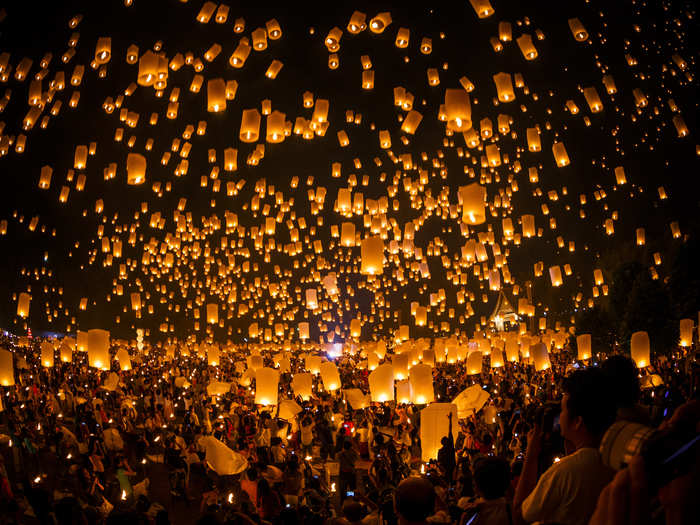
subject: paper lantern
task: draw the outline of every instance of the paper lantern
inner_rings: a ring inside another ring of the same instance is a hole
[[[17,316],[24,318],[28,317],[30,308],[31,296],[30,294],[23,292],[19,294],[17,308]]]
[[[115,355],[115,358],[119,363],[121,371],[127,371],[132,369],[131,363],[131,359],[128,352],[125,348],[120,348]]]
[[[339,373],[335,363],[328,361],[323,361],[320,366],[320,375],[323,382],[324,389],[330,391],[334,391],[340,388],[341,384]]]
[[[558,167],[564,167],[569,165],[570,161],[565,147],[563,143],[559,142],[553,142],[552,149],[555,160]]]
[[[650,365],[650,343],[648,333],[644,331],[639,331],[632,334],[630,343],[631,357],[635,362],[638,368],[643,368]]]
[[[583,334],[576,337],[578,360],[586,360],[592,358],[591,338],[591,334]]]
[[[396,391],[396,402],[399,404],[407,404],[411,402],[410,391],[410,385],[408,380],[402,380],[400,381],[396,381],[395,385]]]
[[[207,360],[208,366],[215,366],[213,367],[219,366],[220,362],[220,350],[218,345],[213,344],[211,345],[207,345]]]
[[[147,164],[146,159],[143,155],[136,153],[129,153],[127,156],[127,184],[132,185],[137,185],[141,184],[145,181],[146,165]]]
[[[284,64],[278,60],[273,60],[268,68],[265,73],[265,76],[270,79],[276,79]],[[337,63],[336,66],[337,68]]]
[[[506,340],[505,349],[506,353],[506,357],[509,362],[519,362],[519,347],[517,339],[511,337]]]
[[[467,374],[472,375],[480,374],[482,372],[483,360],[483,353],[477,350],[471,352],[467,357],[467,364],[466,366],[467,370]]]
[[[372,90],[374,87],[374,81],[375,77],[374,70],[369,69],[363,70],[362,75],[362,89],[368,90]]]
[[[0,348],[0,385],[7,387],[15,385],[14,366],[13,354],[8,350]]]
[[[535,369],[538,371],[543,371],[551,368],[551,365],[548,353],[547,347],[542,343],[538,343],[531,347],[530,351],[532,356],[534,360]]]
[[[492,76],[497,89],[497,94],[499,102],[510,102],[515,99],[515,95],[511,75],[507,73],[502,72]]]
[[[488,0],[469,0],[472,6],[477,15],[481,19],[486,18],[494,14],[495,11]]]
[[[473,225],[483,224],[486,219],[485,205],[486,197],[486,188],[476,183],[460,187],[458,192],[462,207],[462,220],[468,224]]]
[[[536,59],[538,55],[538,53],[533,43],[532,38],[529,34],[523,34],[516,39],[517,44],[526,60],[530,61]]]
[[[370,30],[374,33],[379,34],[383,32],[392,22],[392,18],[390,12],[381,12],[383,13],[378,13],[375,17],[371,19],[369,26]]]
[[[216,78],[207,80],[207,112],[220,112],[226,110],[226,81],[221,78]]]
[[[352,34],[358,34],[362,31],[366,29],[366,24],[365,22],[366,18],[366,14],[359,11],[354,11],[351,16],[351,17],[347,26],[347,30]]]
[[[597,113],[603,110],[603,105],[599,95],[595,87],[588,87],[583,89],[583,93],[589,107],[592,113]]]
[[[453,434],[456,430],[458,422],[458,412],[457,405],[450,403],[433,403],[420,411],[420,429],[421,451],[422,455],[421,460],[426,463],[432,460],[436,460],[439,449],[442,447],[441,443],[442,437],[447,437],[449,430],[450,420],[448,416],[452,413],[452,426]]]
[[[262,51],[266,49],[268,45],[267,38],[267,31],[263,28],[256,28],[251,34],[252,46],[254,50],[258,51]]]
[[[206,305],[207,319],[207,324],[216,324],[219,322],[218,309],[218,305],[215,303],[210,303]]]
[[[248,368],[256,371],[262,368],[264,364],[263,361],[262,356],[258,355],[252,355],[248,356],[247,363]]]
[[[604,282],[604,277],[601,269],[595,269],[594,272],[594,281],[597,286],[602,285]]]
[[[340,47],[339,43],[342,36],[342,30],[338,27],[333,27],[329,32],[324,40],[324,44],[325,44],[329,52],[334,53],[338,51]]]
[[[398,48],[406,48],[408,45],[410,37],[410,29],[401,27],[403,28],[399,28],[395,41],[395,46]]]
[[[283,141],[285,137],[285,127],[286,123],[285,120],[286,114],[278,111],[274,111],[267,116],[266,131],[266,141],[270,143],[279,143]]]
[[[472,127],[471,114],[471,107],[469,95],[464,89],[447,89],[445,93],[445,100],[444,105],[448,128],[454,131],[466,131]]]
[[[686,319],[680,319],[680,346],[685,347],[692,346],[693,342],[693,333],[694,323],[693,319]]]
[[[278,40],[282,35],[282,31],[280,25],[277,20],[273,18],[266,22],[266,28],[267,34],[270,40]]]
[[[368,381],[372,402],[381,402],[394,401],[394,367],[390,364],[387,363],[379,366],[369,374]]]
[[[361,337],[362,325],[361,320],[356,318],[351,320],[350,325],[350,333],[351,337],[358,339]]]
[[[428,404],[434,402],[434,393],[432,367],[427,364],[419,364],[412,367],[409,374],[410,402],[417,404]]]
[[[109,352],[110,344],[110,332],[105,330],[97,329],[92,329],[87,332],[87,344],[88,360],[89,366],[100,369],[105,370],[109,368],[110,360]]]
[[[322,361],[320,356],[316,356],[308,355],[305,360],[305,368],[310,372],[317,375],[320,374],[320,369]]]
[[[541,144],[539,132],[536,128],[527,128],[526,132],[526,136],[528,145],[528,150],[531,152],[537,152],[541,151]]]
[[[70,343],[66,341],[67,338],[63,340],[58,351],[61,357],[61,361],[64,363],[70,363],[73,359],[73,347],[76,343]]]
[[[248,40],[246,38],[242,38],[233,53],[229,59],[229,63],[232,67],[237,68],[241,68],[244,66],[245,62],[250,54],[252,48],[251,47]]]
[[[581,22],[578,18],[572,18],[568,20],[568,24],[573,36],[576,41],[582,42],[587,40],[589,35]]]
[[[550,279],[553,287],[557,287],[562,285],[563,281],[561,269],[558,265],[556,265],[549,268]]]
[[[432,39],[427,37],[423,37],[420,45],[420,49],[421,53],[426,55],[431,54],[432,50]]]
[[[401,131],[405,133],[411,134],[415,133],[423,118],[422,114],[414,110],[410,110],[404,119],[401,126]]]
[[[100,37],[97,41],[94,58],[97,65],[101,65],[105,64],[109,62],[111,58],[111,37]]]
[[[316,310],[318,307],[317,296],[317,292],[315,288],[310,288],[305,291],[306,303],[306,308],[309,310]]]
[[[54,366],[54,346],[49,342],[45,341],[41,343],[40,349],[41,353],[40,360],[43,367],[49,368]]]
[[[245,109],[242,114],[239,138],[242,142],[248,143],[252,143],[257,141],[259,137],[259,132],[261,116],[257,109],[253,108],[254,109]]]
[[[379,236],[371,236],[361,240],[361,274],[366,275],[379,275],[383,273],[383,255],[384,247],[382,238]]]
[[[396,380],[405,380],[408,376],[408,354],[395,354],[392,358],[393,375]]]
[[[303,401],[308,401],[312,396],[312,387],[313,377],[311,373],[297,373],[293,376],[291,385],[295,395],[301,397]]]
[[[257,370],[256,373],[256,381],[255,404],[267,406],[268,405],[276,405],[278,401],[278,394],[279,372],[273,368],[264,367]]]
[[[156,82],[159,70],[159,56],[149,50],[144,53],[139,60],[137,83],[142,86],[151,86]]]
[[[499,368],[504,366],[504,362],[503,351],[499,349],[493,349],[490,356],[490,366],[493,368]]]

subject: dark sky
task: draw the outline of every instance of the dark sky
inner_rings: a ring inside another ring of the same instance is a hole
[[[290,295],[287,334],[302,320],[309,268],[293,269],[293,258],[274,250],[268,264],[247,235],[244,241],[260,271],[246,274],[244,283],[239,268],[242,258],[229,271],[225,284],[215,287],[206,284],[219,268],[200,260],[150,281],[140,264],[123,280],[124,296],[113,295],[113,281],[121,261],[141,259],[144,244],[129,246],[119,228],[137,224],[133,214],[148,202],[149,212],[137,221],[145,242],[174,233],[173,212],[184,196],[196,226],[215,213],[222,219],[227,209],[247,228],[265,223],[248,209],[257,179],[296,199],[291,209],[312,226],[317,218],[311,215],[305,182],[311,174],[328,192],[315,238],[323,241],[327,266],[319,272],[338,272],[342,316],[334,305],[327,329],[343,328],[354,316],[369,315],[382,296],[399,315],[380,327],[376,318],[366,324],[362,334],[387,333],[399,324],[411,324],[412,336],[433,335],[434,331],[414,326],[408,307],[411,301],[428,304],[428,294],[446,289],[446,309],[428,317],[471,332],[482,315],[489,315],[498,296],[468,268],[466,286],[449,283],[439,257],[427,257],[431,279],[412,279],[401,258],[407,279],[398,285],[386,265],[382,289],[373,295],[364,285],[364,276],[341,273],[341,256],[359,264],[360,248],[330,248],[330,226],[347,220],[332,211],[338,188],[347,186],[347,174],[368,175],[369,186],[355,188],[367,199],[384,197],[397,169],[378,142],[378,129],[391,131],[393,153],[411,153],[416,164],[430,174],[424,189],[435,197],[447,186],[451,204],[457,204],[457,188],[478,179],[489,172],[457,155],[457,147],[467,150],[460,133],[449,138],[454,146],[443,144],[445,125],[436,119],[446,88],[458,88],[460,76],[468,76],[477,87],[472,94],[472,119],[491,118],[495,129],[498,113],[511,115],[517,138],[501,137],[497,144],[511,163],[498,168],[486,184],[489,201],[509,187],[509,174],[519,187],[507,212],[516,226],[521,214],[534,214],[543,237],[524,241],[520,246],[503,246],[501,216],[471,230],[472,237],[491,226],[502,249],[509,248],[508,267],[517,284],[533,279],[533,264],[542,260],[545,270],[543,278],[534,279],[538,318],[547,308],[550,316],[568,323],[579,290],[584,304],[591,295],[594,267],[610,275],[619,261],[633,257],[652,267],[652,253],[673,254],[670,221],[678,221],[684,235],[697,236],[699,158],[697,154],[697,15],[691,2],[493,1],[495,15],[480,21],[468,2],[439,2],[437,8],[358,2],[337,7],[336,4],[260,3],[260,8],[232,4],[226,24],[200,24],[195,19],[203,1],[136,0],[130,8],[120,2],[18,2],[6,6],[7,16],[0,22],[0,53],[9,51],[12,72],[24,55],[34,60],[31,76],[46,52],[54,53],[42,86],[45,92],[58,69],[69,79],[76,63],[86,66],[76,110],[67,106],[73,87],[55,94],[64,106],[45,130],[36,126],[27,134],[26,152],[17,154],[14,147],[0,160],[0,220],[8,220],[8,233],[0,237],[0,326],[24,334],[24,323],[17,319],[14,295],[31,287],[32,306],[28,325],[35,330],[110,328],[116,336],[131,337],[139,326],[153,331],[164,321],[173,325],[174,336],[193,334],[194,320],[186,302],[195,299],[194,288],[183,299],[178,282],[202,280],[204,302],[217,302],[224,318],[223,303],[234,283],[240,293],[256,277],[282,283]],[[101,108],[106,97],[116,98],[137,76],[137,66],[125,64],[126,47],[135,43],[142,54],[160,39],[168,58],[190,51],[200,58],[215,41],[224,49],[216,60],[204,68],[205,85],[198,94],[188,91],[194,72],[190,66],[170,73],[163,98],[155,98],[154,89],[141,86],[122,106],[141,114],[137,128],[129,129],[119,122],[119,109],[109,115]],[[245,158],[255,147],[237,140],[242,109],[257,107],[268,97],[289,121],[311,113],[301,107],[302,92],[331,101],[327,135],[308,141],[289,136],[283,144],[265,144],[265,158],[255,167],[246,166]],[[230,68],[228,58],[242,36],[233,32],[233,19],[244,16],[247,37],[274,16],[284,32],[265,52],[252,52],[243,70]],[[430,217],[415,236],[424,256],[436,236],[444,241],[446,255],[453,260],[467,240],[459,234],[459,220]],[[208,121],[206,136],[193,138],[188,175],[175,178],[176,153],[165,168],[159,159],[188,124]],[[27,95],[30,81],[17,82],[13,76],[0,91],[11,90],[10,100],[0,116],[6,137],[21,134],[21,122],[28,110]],[[424,120],[407,147],[401,143],[398,116],[406,114],[393,105],[393,87],[402,86],[413,94]],[[237,79],[240,89],[223,114],[206,113],[206,79]],[[368,15],[390,10],[394,23],[382,34],[350,35],[344,27],[355,9]],[[532,34],[539,57],[526,62],[514,41],[495,53],[488,39],[498,35],[498,22],[511,21],[514,38],[523,33]],[[224,147],[238,147],[238,169],[235,173],[221,171],[222,192],[212,193],[212,179],[202,188],[200,177],[210,175],[212,165],[206,159],[212,147],[221,166]],[[516,88],[516,102],[493,106],[496,91],[491,76],[499,72],[522,73],[530,95]],[[88,159],[85,191],[66,181],[76,145],[97,141],[97,155]],[[126,186],[125,160],[129,151],[146,154],[148,169],[146,183],[140,186]],[[106,235],[123,239],[125,255],[104,268],[97,230],[103,224]],[[112,37],[112,57],[103,80],[89,67],[98,37]],[[252,315],[237,316],[237,309],[214,334],[220,339],[240,340],[246,334]],[[330,71],[323,38],[334,25],[343,30],[339,69]],[[403,232],[404,224],[423,213],[414,208],[401,183],[397,196],[401,210],[388,212]],[[72,31],[67,20],[81,12],[76,56],[66,66],[60,62]],[[475,293],[475,315],[460,326],[457,319],[465,313],[455,294],[461,289]],[[371,92],[361,89],[360,55],[370,55],[376,79]],[[595,86],[604,104],[603,113],[590,114],[580,88]],[[546,269],[570,263],[575,273],[553,290]],[[128,294],[138,290],[155,313],[135,319]],[[572,163],[565,168],[556,168],[551,151],[554,139],[564,142]],[[542,153],[527,152],[525,128],[538,126],[542,129]],[[566,21],[577,16],[588,30],[591,43],[576,43]],[[172,87],[181,87],[179,116],[174,120],[164,118]],[[674,115],[667,100],[674,99],[690,136],[679,139],[671,121]],[[39,190],[38,179],[42,165],[54,168],[50,190]],[[398,27],[410,28],[410,45],[406,50],[393,46]],[[602,74],[612,74],[619,91],[613,99],[603,90]],[[276,58],[285,64],[276,80],[265,79],[265,69]],[[278,246],[290,243],[286,214],[275,235]],[[237,197],[226,197],[225,182],[248,181]],[[168,219],[163,230],[147,227],[152,211]],[[613,167],[624,166],[629,184],[617,188]],[[650,101],[639,113],[632,92],[639,87]],[[615,236],[605,236],[602,223],[616,212]],[[634,229],[644,227],[648,245],[634,248]],[[426,68],[439,68],[440,86],[429,87]],[[444,180],[431,165],[440,151],[447,171]],[[253,310],[278,302],[264,289]],[[355,126],[344,121],[348,109],[362,114],[362,125]],[[103,170],[111,162],[117,162],[117,178],[103,181]],[[424,56],[418,49],[422,37],[432,38],[433,52]],[[576,253],[557,248],[557,237],[576,242]],[[336,132],[345,128],[352,144],[339,148]],[[331,162],[342,162],[342,178],[330,178]],[[171,191],[156,195],[152,183],[173,183]],[[220,246],[222,231],[213,232],[208,238],[212,250]],[[71,186],[68,203],[58,203],[61,185]],[[539,183],[528,182],[528,167],[538,166]],[[125,127],[125,140],[121,144],[112,140],[117,127]],[[688,64],[682,72],[671,58],[677,52]],[[581,110],[577,116],[564,110],[571,98]],[[585,218],[579,218],[580,194],[586,194]],[[175,296],[160,303],[161,284]],[[60,312],[50,322],[46,316],[46,304]],[[32,216],[40,217],[37,231],[28,231]],[[147,123],[151,112],[160,113],[156,127]],[[152,152],[143,151],[147,137],[155,139]],[[474,167],[476,179],[468,179],[463,166]],[[78,311],[81,297],[89,298],[88,310]],[[103,199],[104,211],[95,214],[95,200]],[[362,216],[352,219],[363,238]],[[309,315],[314,335],[320,315]],[[556,189],[559,201],[549,201],[546,193]],[[660,201],[657,188],[663,186],[669,198]],[[626,52],[637,58],[638,66],[629,66]],[[299,188],[290,190],[290,179],[300,177]],[[549,230],[549,217],[556,217],[557,230]],[[268,316],[257,321],[261,326],[273,326]],[[137,144],[130,150],[125,143],[132,134]],[[181,304],[181,312],[168,311],[167,305]],[[417,169],[400,175],[416,180]],[[542,216],[541,205],[546,202],[551,215]],[[595,192],[604,190],[606,198],[596,201]],[[355,158],[362,160],[360,170],[352,167]],[[357,291],[354,297],[347,295],[348,284]],[[455,319],[448,319],[448,309],[455,308]],[[280,277],[275,266],[290,273]]]

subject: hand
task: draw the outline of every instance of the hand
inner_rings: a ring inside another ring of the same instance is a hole
[[[540,426],[536,424],[535,426],[528,431],[527,438],[527,444],[526,455],[530,457],[534,457],[538,456],[542,448],[543,434]]]
[[[647,481],[642,458],[636,455],[630,462],[629,467],[618,472],[612,482],[605,487],[599,497],[595,511],[588,525],[642,525],[647,523],[650,512],[648,507],[649,497],[647,486]]]

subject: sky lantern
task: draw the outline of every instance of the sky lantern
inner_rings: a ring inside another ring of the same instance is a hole
[[[276,40],[280,39],[282,35],[282,31],[279,22],[274,18],[266,21],[266,28],[267,34],[270,40]]]
[[[592,355],[591,342],[591,334],[582,334],[576,337],[578,360],[585,360],[590,359]]]
[[[257,370],[256,375],[255,400],[255,404],[265,406],[272,405],[276,405],[278,401],[278,395],[279,373],[277,369],[264,367]]]
[[[49,342],[45,341],[42,342],[40,347],[41,353],[40,360],[43,367],[50,368],[54,366],[54,346]]]
[[[342,36],[342,30],[336,26],[331,29],[324,40],[326,47],[329,52],[333,53],[337,52],[340,48],[340,40]]]
[[[97,41],[94,58],[96,63],[100,66],[109,62],[111,58],[111,37],[100,37]]]
[[[215,303],[208,303],[206,307],[207,315],[207,324],[218,324],[219,320],[218,309],[218,305]]]
[[[447,89],[445,92],[445,102],[444,102],[447,121],[449,129],[456,131],[465,131],[472,127],[471,114],[471,108],[469,94],[462,89]]]
[[[693,335],[694,323],[693,319],[684,318],[680,320],[680,340],[679,344],[683,347],[688,347],[692,346],[693,342]]]
[[[220,78],[215,78],[207,81],[207,112],[220,112],[226,110],[226,83],[224,79]]]
[[[138,65],[139,63],[137,81],[139,85],[148,87],[153,85],[157,79],[159,68],[159,57],[152,51],[148,50],[139,58]]]
[[[31,295],[25,292],[21,292],[18,297],[17,310],[17,316],[23,318],[27,318],[29,314],[31,298]]]
[[[219,366],[220,362],[220,350],[217,344],[212,344],[207,346],[207,360],[208,366],[215,366],[213,367]]]
[[[463,186],[459,188],[459,194],[462,205],[462,218],[465,223],[472,225],[476,225],[483,224],[486,219],[485,205],[486,197],[486,188],[477,183],[473,183],[467,186]]]
[[[242,115],[239,137],[242,142],[249,143],[256,142],[259,137],[259,132],[261,116],[257,109],[253,108],[254,109],[244,109]]]
[[[648,333],[644,331],[639,331],[632,334],[630,344],[631,357],[635,362],[638,368],[643,368],[650,365],[650,343]]]
[[[383,12],[378,14],[373,18],[372,18],[369,24],[370,31],[376,34],[382,33],[392,22],[392,18],[390,12]]]
[[[359,11],[354,11],[351,16],[346,29],[352,34],[358,34],[366,29],[366,14]]]
[[[129,153],[127,156],[127,184],[132,185],[137,185],[141,184],[145,181],[146,167],[146,159],[143,155],[136,153]]]
[[[517,44],[526,60],[530,61],[536,59],[538,55],[538,53],[533,43],[531,35],[527,34],[523,34],[516,39]]]
[[[597,113],[603,110],[603,105],[599,95],[595,87],[588,87],[583,89],[583,93],[587,103],[592,113]]]
[[[110,360],[109,352],[110,344],[110,332],[102,329],[92,329],[87,332],[87,349],[89,366],[92,367],[104,370],[109,368]]]
[[[366,275],[379,275],[383,273],[383,258],[384,246],[382,238],[378,236],[371,236],[361,240],[361,274]]]
[[[504,355],[503,350],[499,349],[494,349],[491,353],[490,360],[490,364],[491,368],[499,368],[504,366]]]
[[[423,118],[422,114],[414,110],[410,110],[404,119],[401,126],[401,131],[405,133],[411,134],[415,133]]]
[[[386,363],[379,366],[369,374],[368,380],[371,397],[372,402],[379,402],[381,403],[394,400],[394,367],[390,364]]]
[[[0,348],[0,385],[7,387],[15,385],[14,368],[14,363],[13,354],[9,351],[3,348]]]
[[[401,354],[394,354],[391,362],[393,369],[394,378],[398,380],[405,380],[408,376],[408,354],[403,353]]]
[[[543,371],[551,368],[551,365],[547,348],[545,344],[541,343],[538,343],[530,347],[531,354],[534,360],[535,370],[538,371]]]
[[[581,42],[588,40],[588,33],[584,27],[581,21],[577,18],[569,18],[568,23],[569,27],[573,36],[576,41]]]
[[[131,360],[127,348],[121,348],[115,353],[115,358],[119,363],[121,371],[128,371],[132,369]]]
[[[483,356],[482,352],[476,350],[469,353],[467,357],[467,364],[466,366],[467,370],[467,374],[472,375],[481,374],[482,370],[483,362]]]
[[[295,373],[292,378],[292,386],[295,396],[300,396],[304,401],[308,401],[313,395],[312,391],[313,377],[312,373]]]
[[[493,75],[493,79],[496,86],[498,100],[505,103],[513,101],[515,98],[511,74],[502,72],[497,74]]]
[[[472,6],[478,17],[481,19],[489,17],[494,14],[495,11],[488,0],[469,0]]]
[[[324,390],[333,391],[337,390],[341,387],[341,383],[339,373],[335,363],[328,361],[323,361],[320,366],[320,374],[323,382]]]
[[[453,433],[458,421],[458,416],[457,405],[450,403],[433,403],[420,411],[420,429],[421,451],[422,455],[421,460],[426,463],[432,460],[436,460],[438,452],[441,447],[441,440],[448,435],[450,422],[448,415],[452,414],[452,423]],[[473,3],[478,0],[471,0]]]
[[[257,28],[251,33],[252,47],[254,50],[259,52],[267,49],[268,44],[267,37],[267,31],[263,28]]]
[[[395,41],[395,46],[398,48],[405,48],[408,46],[410,38],[410,29],[402,27],[398,29],[397,35]]]
[[[553,156],[554,154],[555,161],[558,167],[562,167],[569,166],[570,162],[567,151],[563,143],[559,142],[554,142],[552,146]]]
[[[73,347],[75,343],[73,339],[71,343],[65,340],[71,338],[64,338],[59,348],[60,361],[65,362],[72,362],[72,357]]]
[[[556,265],[549,268],[550,279],[553,287],[557,287],[562,285],[563,281],[561,269],[558,265]]]
[[[361,337],[362,329],[362,323],[360,319],[355,318],[351,320],[350,325],[350,335],[355,338],[359,339]]]
[[[233,67],[239,69],[243,67],[247,59],[250,54],[252,48],[247,38],[242,38],[239,42],[237,46],[232,54],[229,59],[229,64]]]

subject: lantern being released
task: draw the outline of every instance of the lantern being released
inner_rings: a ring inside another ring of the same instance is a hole
[[[5,349],[0,348],[0,385],[7,387],[15,385],[13,353]]]
[[[448,436],[450,425],[450,413],[453,432],[458,421],[458,410],[457,405],[450,403],[433,403],[420,412],[420,434],[422,455],[421,460],[424,462],[437,459],[438,450],[442,447],[441,442],[442,438]]]
[[[378,236],[373,236],[362,240],[361,243],[361,273],[367,275],[377,275],[383,273],[384,244],[382,238]]]
[[[485,207],[486,193],[486,188],[476,183],[461,187],[460,186],[459,193],[463,209],[463,221],[471,225],[476,225],[483,224],[486,219]]]
[[[87,336],[87,344],[88,360],[89,366],[100,369],[108,369],[110,364],[110,357],[109,353],[110,343],[110,332],[102,329],[93,329],[88,331]]]
[[[384,364],[379,366],[368,375],[369,386],[372,402],[379,402],[394,401],[394,367],[390,364]]]
[[[335,363],[329,361],[321,362],[320,373],[323,383],[324,388],[330,391],[334,391],[340,388],[341,384],[339,373]]]
[[[576,337],[578,360],[585,360],[590,359],[592,355],[591,346],[591,334],[583,334]]]
[[[262,405],[276,405],[278,400],[278,392],[279,374],[278,370],[271,368],[262,368],[256,371],[256,381],[255,404]]]

